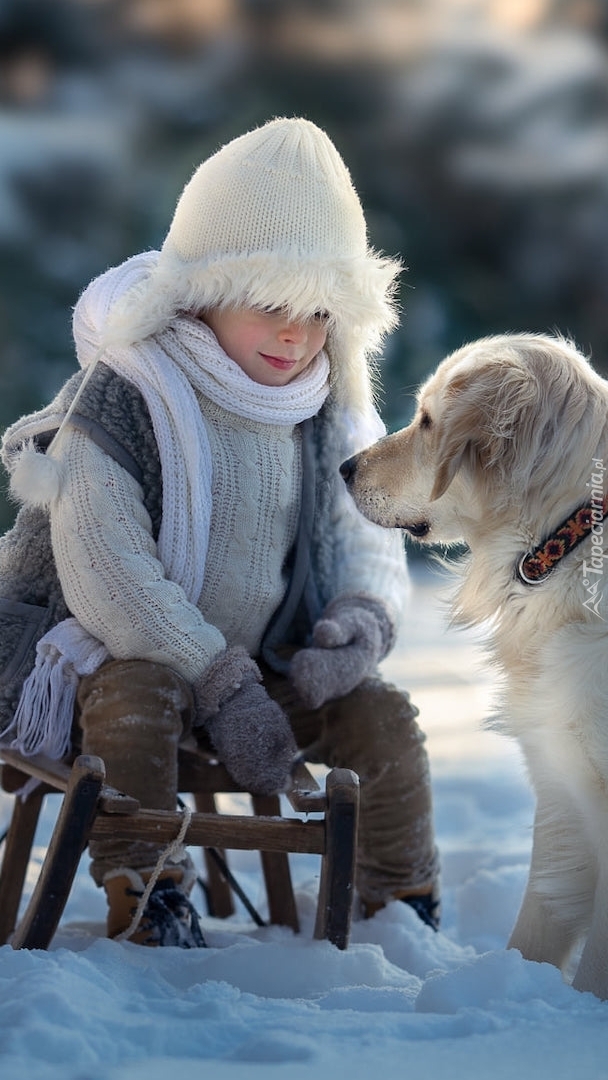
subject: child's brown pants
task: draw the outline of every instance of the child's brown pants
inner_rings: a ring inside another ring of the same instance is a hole
[[[399,895],[430,892],[437,883],[438,861],[434,840],[430,776],[423,736],[415,720],[417,714],[405,693],[377,678],[367,679],[350,694],[313,711],[305,708],[286,679],[260,663],[267,690],[289,716],[298,743],[310,761],[354,770],[359,775],[361,802],[356,884],[362,900],[378,904]],[[144,807],[160,809],[175,807],[177,794],[177,744],[187,731],[191,697],[190,689],[169,667],[145,661],[113,661],[82,681],[79,691],[84,752],[98,755],[105,759],[108,782],[138,798]],[[126,866],[137,870],[153,867],[161,850],[149,845],[107,841],[91,843],[92,876],[100,884],[106,871]]]
[[[422,733],[416,722],[417,711],[412,707],[407,694],[378,678],[365,679],[353,692],[314,711],[306,709],[287,680],[261,664],[267,691],[282,707],[289,717],[299,746],[306,751],[307,760],[333,767],[350,768],[359,775],[361,798],[356,884],[361,899],[372,903],[386,901],[397,895],[430,892],[438,881],[438,857],[435,845],[429,766]]]

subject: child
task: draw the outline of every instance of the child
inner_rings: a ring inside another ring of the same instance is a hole
[[[144,807],[174,809],[177,799],[177,746],[189,733],[210,744],[238,783],[251,792],[283,792],[299,748],[309,760],[356,770],[362,787],[356,886],[365,915],[394,899],[405,900],[435,929],[438,920],[437,869],[427,756],[408,695],[383,682],[375,669],[394,644],[406,580],[401,538],[362,519],[337,473],[340,463],[384,431],[373,406],[370,359],[394,321],[392,290],[400,266],[368,249],[363,212],[344,163],[325,133],[307,120],[279,118],[230,142],[200,166],[181,195],[162,251],[140,254],[92,282],[75,307],[74,334],[81,369],[47,408],[14,424],[4,436],[3,459],[24,507],[0,546],[1,652],[0,713],[22,751],[64,755],[72,739],[105,760],[108,782],[138,798]],[[150,881],[162,852],[155,844],[91,842],[92,876],[108,893],[108,935],[129,934],[134,904]],[[195,873],[183,850],[157,880],[132,940],[152,944],[201,944],[189,895]]]

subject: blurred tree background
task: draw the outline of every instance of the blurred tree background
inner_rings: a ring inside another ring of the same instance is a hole
[[[409,420],[414,388],[446,353],[476,336],[513,330],[556,331],[573,336],[598,369],[608,374],[605,344],[608,302],[608,8],[604,0],[0,0],[0,428],[47,401],[76,366],[71,340],[71,308],[90,278],[135,252],[161,246],[179,192],[199,162],[232,137],[276,115],[304,115],[326,129],[346,159],[365,207],[373,247],[401,256],[408,269],[402,280],[403,323],[388,344],[384,366],[383,414],[391,430]],[[0,497],[0,528],[10,523],[14,509]]]

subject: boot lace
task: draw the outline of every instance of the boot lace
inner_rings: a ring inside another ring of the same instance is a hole
[[[156,944],[160,946],[177,946],[183,948],[193,948],[206,947],[197,912],[188,898],[171,877],[167,877],[156,882],[149,896],[140,921],[140,927],[149,934],[144,943],[149,945]],[[128,889],[126,894],[138,897],[143,895],[141,891]]]

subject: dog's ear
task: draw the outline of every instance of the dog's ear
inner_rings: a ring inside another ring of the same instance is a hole
[[[475,396],[466,393],[470,378],[460,377],[452,380],[446,391],[445,410],[440,422],[437,449],[438,465],[432,490],[430,496],[431,501],[438,499],[445,493],[459,470],[474,456],[474,440],[479,429],[480,415],[476,405]]]
[[[583,455],[590,462],[607,433],[605,387],[589,374],[586,362],[573,346],[562,341],[534,335],[515,335],[484,339],[462,349],[451,358],[453,374],[440,391],[437,385],[432,388],[442,407],[435,410],[435,454],[438,465],[431,498],[436,500],[446,491],[459,470],[465,470],[472,481],[484,489],[486,502],[495,506],[512,497],[522,498],[522,492],[548,494],[562,480],[565,464]]]
[[[436,474],[429,501],[434,501],[441,497],[447,490],[471,449],[470,439],[461,440],[453,439],[450,446],[444,446],[443,451]]]
[[[522,378],[521,371],[508,364],[490,363],[469,370],[452,379],[446,390],[437,449],[438,466],[430,500],[438,499],[447,489],[460,469],[466,468],[470,474],[491,485],[497,495],[514,463],[514,431],[517,423],[521,424],[536,393],[532,380]]]

